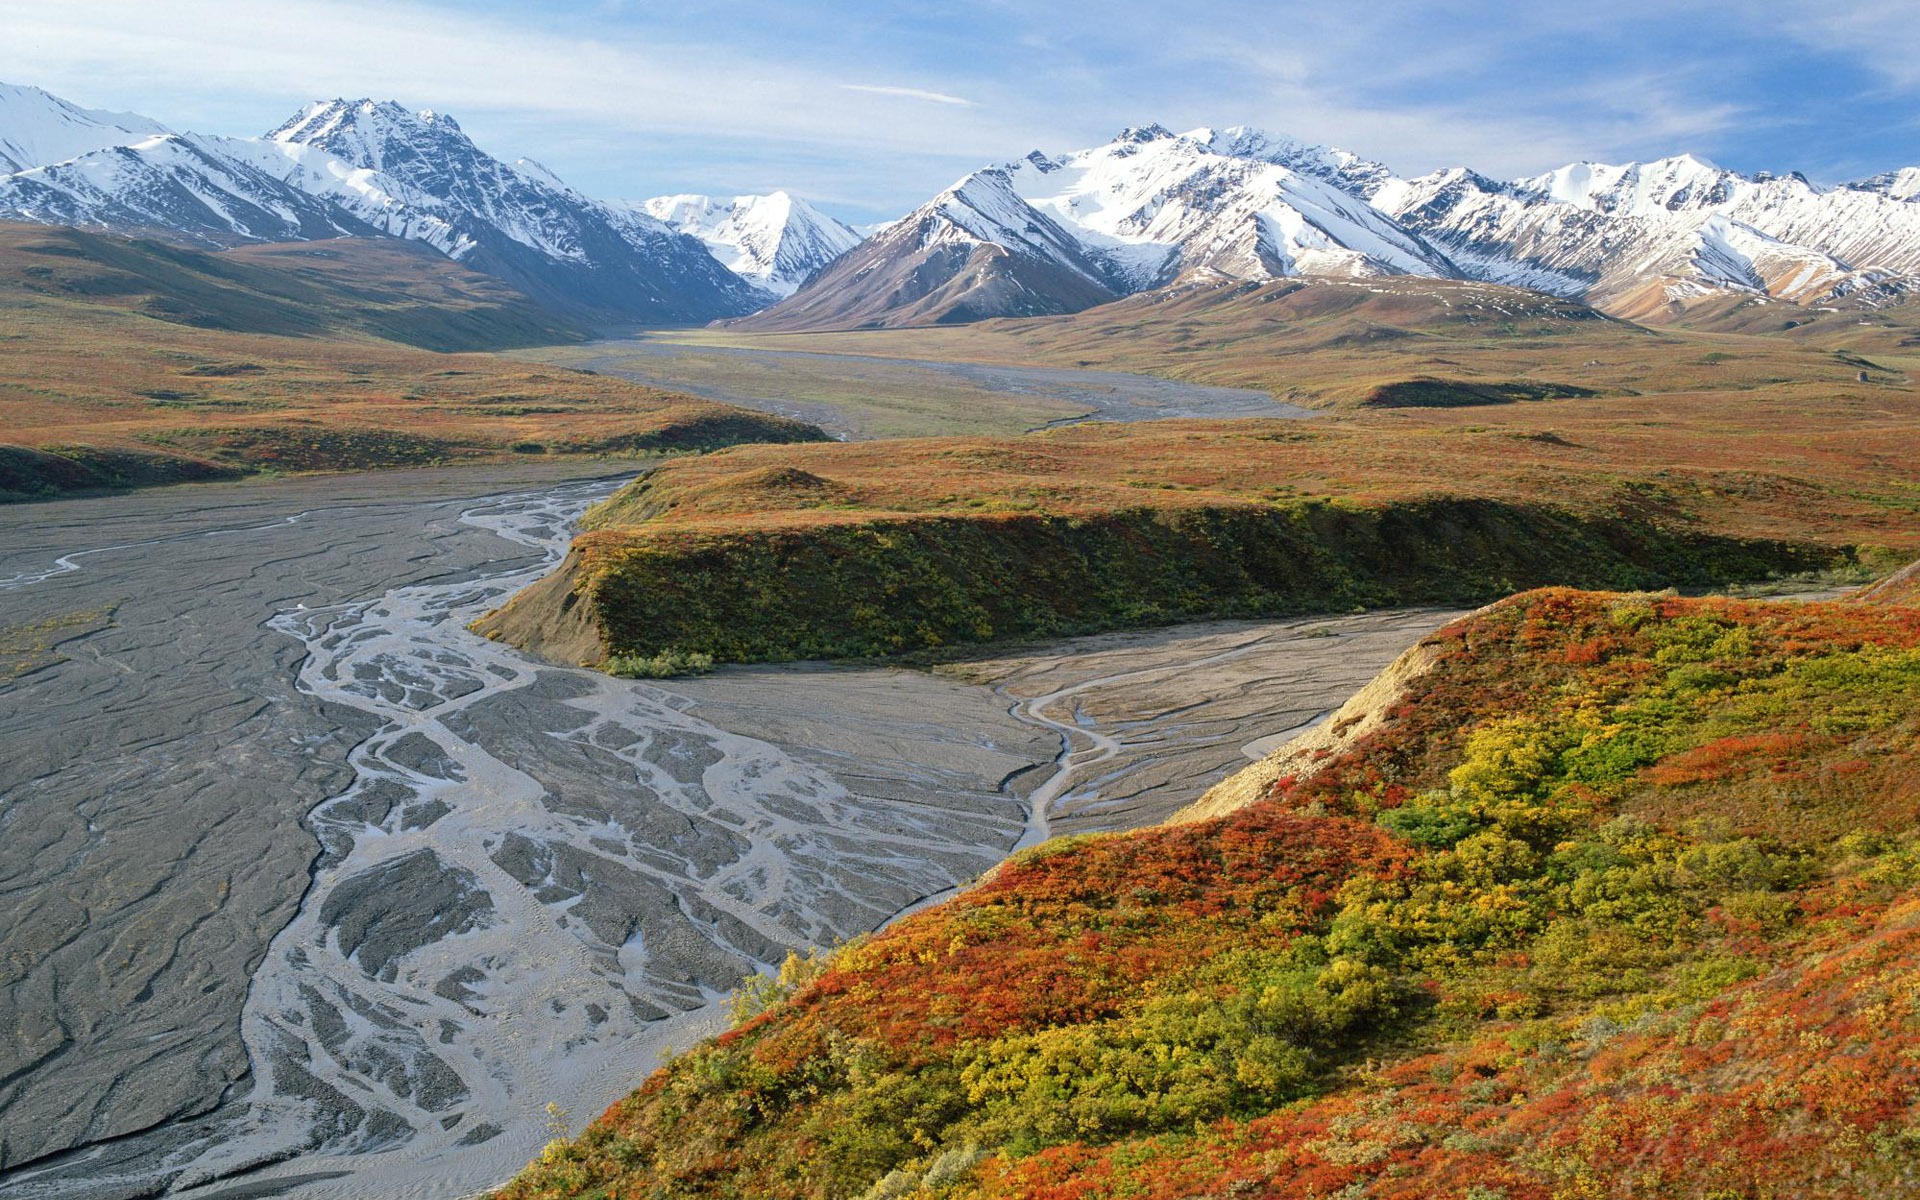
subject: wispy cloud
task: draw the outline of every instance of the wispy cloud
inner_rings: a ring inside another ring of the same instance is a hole
[[[1810,44],[1859,55],[1898,89],[1920,89],[1920,24],[1910,0],[1787,0],[1782,7],[1786,31]]]
[[[222,133],[250,133],[271,128],[300,105],[317,98],[371,96],[454,113],[480,144],[505,157],[531,154],[582,188],[610,194],[789,187],[808,195],[806,180],[777,177],[780,162],[862,161],[872,190],[884,196],[883,164],[939,162],[921,187],[937,187],[969,166],[1030,142],[1032,134],[1018,116],[994,115],[963,98],[919,89],[845,88],[845,64],[821,61],[806,51],[710,44],[698,21],[667,31],[608,22],[567,24],[476,6],[461,10],[419,0],[279,0],[271,5],[215,0],[77,0],[52,6],[30,0],[0,0],[0,80],[41,85],[84,104],[149,112],[171,125]],[[661,148],[706,154],[698,165],[661,161]],[[900,96],[929,101],[911,122],[899,118]],[[590,143],[592,156],[555,152],[554,143]],[[741,150],[768,162],[767,172],[742,170]]]
[[[840,84],[842,90],[885,96],[905,98],[941,104],[969,107],[975,106],[973,101],[957,96],[915,88],[894,86],[851,84]]]

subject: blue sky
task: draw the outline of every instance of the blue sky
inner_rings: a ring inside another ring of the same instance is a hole
[[[1749,0],[1746,4],[1621,1],[1291,3],[1287,0],[1066,4],[1012,0],[930,0],[905,4],[593,0],[541,4],[415,0],[0,0],[0,81],[39,85],[86,106],[136,110],[184,130],[261,133],[313,98],[368,95],[451,112],[483,147],[502,157],[532,156],[591,195],[638,198],[671,191],[747,192],[786,187],[853,221],[894,217],[981,163],[1100,143],[1127,124],[1254,125],[1377,157],[1405,175],[1462,163],[1501,177],[1535,173],[1579,158],[1617,160],[1691,151],[1737,170],[1798,170],[1827,183],[1920,163],[1920,20],[1915,0]]]

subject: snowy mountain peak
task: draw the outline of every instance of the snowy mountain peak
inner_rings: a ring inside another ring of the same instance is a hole
[[[451,116],[429,110],[414,113],[391,101],[334,99],[315,102],[261,139],[174,134],[145,119],[87,112],[32,88],[0,91],[0,168],[19,161],[47,164],[0,172],[0,217],[155,235],[213,248],[248,242],[386,236],[420,242],[560,309],[628,319],[686,321],[741,314],[765,303],[766,295],[715,261],[704,246],[644,214],[594,201],[568,188],[538,164],[508,165],[479,150]],[[68,153],[55,162],[50,145]]]
[[[1632,319],[1647,319],[1716,292],[1744,291],[1807,304],[1842,295],[1895,295],[1904,286],[1890,280],[1920,271],[1920,207],[1900,198],[1898,174],[1834,190],[1817,189],[1798,173],[1741,175],[1689,154],[1641,163],[1575,163],[1533,178],[1499,184],[1459,168],[1384,186],[1374,203],[1394,220],[1438,245],[1471,277],[1574,297]]]
[[[1900,170],[1887,172],[1870,179],[1844,185],[1851,190],[1871,192],[1876,192],[1896,200],[1907,201],[1920,201],[1920,167],[1909,167]]]
[[[531,158],[522,157],[515,160],[512,166],[520,174],[540,181],[556,189],[572,190],[569,185],[541,163]]]
[[[1386,169],[1353,156],[1247,129],[1180,135],[1156,124],[1129,128],[1105,145],[1059,155],[1036,153],[964,177],[768,314],[770,322],[947,320],[1069,311],[1188,278],[1267,280],[1288,276],[1459,275],[1446,257],[1367,203],[1366,185],[1386,179]]]
[[[1517,185],[1560,202],[1599,212],[1644,216],[1687,209],[1699,210],[1726,203],[1742,185],[1754,182],[1696,156],[1685,154],[1642,163],[1634,162],[1618,165],[1585,162],[1570,164],[1541,176],[1521,181]]]
[[[1243,125],[1221,129],[1201,128],[1181,136],[1224,156],[1271,163],[1333,182],[1344,189],[1369,198],[1394,177],[1385,165],[1340,148],[1321,145]]]
[[[0,176],[63,162],[94,151],[135,143],[170,132],[164,125],[137,114],[85,109],[35,87],[0,83]]]
[[[781,189],[768,194],[717,198],[693,193],[656,197],[639,206],[645,213],[680,232],[698,238],[721,264],[758,287],[781,296],[790,295],[811,275],[862,241],[850,227]]]
[[[311,146],[359,167],[385,172],[398,164],[434,154],[480,154],[452,117],[429,110],[413,112],[393,101],[363,99],[318,101],[266,136],[273,142]]]

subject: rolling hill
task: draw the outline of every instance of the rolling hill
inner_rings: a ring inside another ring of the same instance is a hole
[[[538,368],[468,351],[579,338],[582,332],[495,280],[404,242],[349,239],[251,247],[221,255],[72,230],[0,223],[0,337],[7,368],[0,375],[0,498],[15,499],[87,488],[221,478],[265,470],[329,470],[427,464],[523,454],[631,454],[826,436],[809,425],[579,372]]]
[[[572,1140],[557,1140],[498,1195],[509,1200],[615,1196],[952,1198],[1299,1197],[1803,1196],[1871,1200],[1920,1186],[1911,1110],[1920,1093],[1912,980],[1920,965],[1920,768],[1913,751],[1920,686],[1920,610],[1893,606],[1740,602],[1553,590],[1522,594],[1441,630],[1366,735],[1213,819],[1118,834],[1059,839],[1016,856],[968,891],[829,955],[801,958],[737,999],[735,1028],[680,1055]]]

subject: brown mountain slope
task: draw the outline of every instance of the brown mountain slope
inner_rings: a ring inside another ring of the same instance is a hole
[[[375,468],[527,454],[628,454],[825,437],[813,426],[585,373],[512,362],[484,355],[435,353],[420,346],[515,344],[577,335],[507,289],[411,246],[343,241],[215,255],[75,231],[15,225],[0,227],[0,500],[79,489],[217,478],[252,472]]]
[[[350,239],[250,246],[217,254],[155,242],[63,228],[0,222],[0,289],[15,296],[73,300],[200,328],[291,336],[362,334],[432,350],[482,350],[580,340],[588,332],[555,316],[501,282],[466,269],[423,246],[395,240]]]
[[[760,313],[716,323],[718,327],[773,332],[796,330],[898,328],[965,323],[992,317],[1024,317],[1076,311],[1111,301],[1117,294],[1093,278],[1052,262],[1011,253],[1002,246],[937,236],[934,217],[906,221],[857,246],[823,270],[798,294]]]

